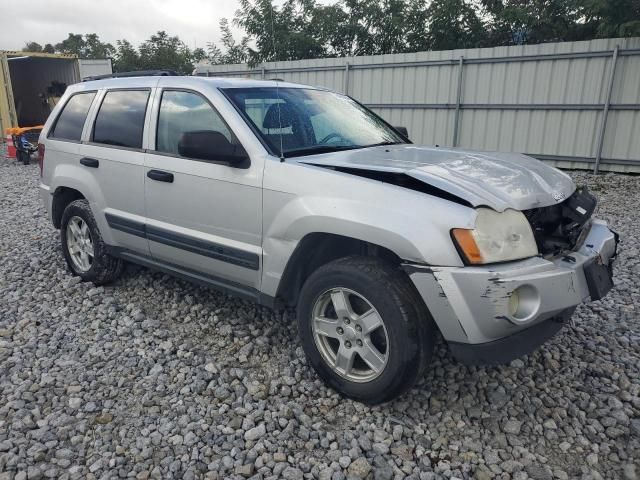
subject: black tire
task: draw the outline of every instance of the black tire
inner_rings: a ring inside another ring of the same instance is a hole
[[[432,356],[436,337],[434,322],[423,301],[408,277],[402,269],[378,258],[352,256],[333,261],[319,268],[307,279],[300,293],[297,310],[299,330],[302,344],[309,361],[319,375],[329,386],[345,396],[369,404],[375,404],[388,401],[409,390],[422,375]],[[363,296],[378,312],[383,321],[388,339],[386,350],[388,359],[381,373],[370,381],[360,382],[352,381],[337,373],[323,357],[314,339],[312,321],[314,306],[324,293],[334,288],[345,288]]]
[[[106,245],[103,240],[91,210],[89,202],[84,199],[72,201],[65,209],[62,216],[60,232],[61,243],[64,257],[71,272],[82,278],[83,281],[90,281],[97,285],[101,285],[110,283],[114,281],[121,275],[123,268],[123,261],[108,254]],[[86,271],[82,271],[77,268],[72,260],[67,243],[67,230],[69,222],[74,217],[79,217],[87,224],[93,247],[93,261],[90,268]]]

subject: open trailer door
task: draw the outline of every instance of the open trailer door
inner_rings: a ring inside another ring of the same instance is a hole
[[[3,139],[4,138],[6,129],[18,126],[17,125],[17,118],[13,96],[13,92],[7,54],[0,51],[0,133]]]

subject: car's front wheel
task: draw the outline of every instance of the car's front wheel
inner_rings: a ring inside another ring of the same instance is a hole
[[[108,254],[106,245],[103,240],[87,200],[82,199],[71,202],[63,212],[60,231],[62,248],[65,259],[71,271],[86,281],[90,281],[98,285],[109,283],[113,281],[121,274],[123,267],[123,261]]]
[[[351,398],[371,404],[388,401],[410,388],[420,376],[432,353],[434,342],[434,323],[406,274],[396,266],[377,258],[352,256],[334,261],[320,268],[309,277],[302,288],[298,304],[298,321],[301,340],[308,359],[322,379],[335,390]]]

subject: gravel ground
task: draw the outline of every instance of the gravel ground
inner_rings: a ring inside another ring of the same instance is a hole
[[[46,219],[37,195],[38,169],[0,160],[0,473],[0,479],[137,477],[142,478],[367,478],[584,479],[637,478],[640,473],[640,357],[638,205],[638,176],[574,174],[578,182],[587,183],[601,197],[600,216],[610,221],[624,238],[624,248],[616,270],[617,286],[605,300],[578,308],[574,323],[537,352],[507,366],[470,369],[454,362],[441,345],[429,373],[414,390],[395,402],[372,408],[342,398],[324,386],[306,364],[291,317],[150,271],[131,266],[116,284],[103,289],[79,282],[67,272],[60,252],[58,234]]]

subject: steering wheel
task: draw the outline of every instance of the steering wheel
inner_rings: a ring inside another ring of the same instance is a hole
[[[336,138],[343,139],[341,140],[346,140],[343,136],[337,133],[333,132],[334,133],[329,134],[319,141],[319,144],[324,144],[328,143],[331,139]]]

